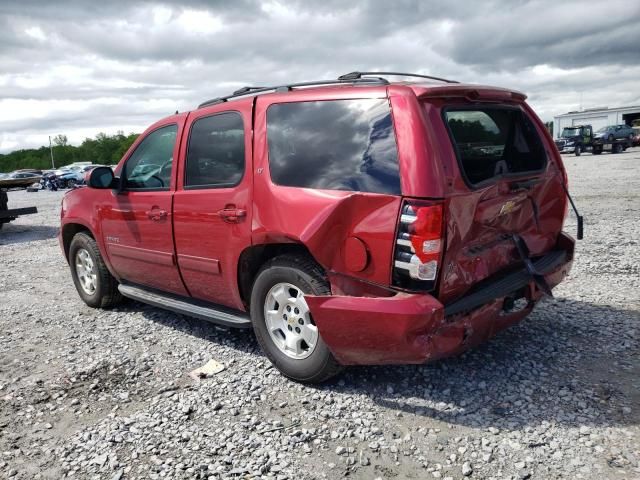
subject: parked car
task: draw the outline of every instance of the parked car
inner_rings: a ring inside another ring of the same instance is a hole
[[[252,327],[265,354],[283,374],[298,381],[320,382],[337,373],[344,365],[420,363],[459,353],[524,318],[571,270],[575,240],[562,231],[567,205],[567,176],[550,134],[519,92],[404,74],[406,78],[419,77],[419,83],[388,81],[390,74],[353,72],[336,80],[262,88],[243,88],[233,94],[203,103],[195,111],[168,116],[152,125],[135,142],[114,170],[102,166],[91,171],[88,187],[67,193],[62,201],[60,243],[78,293],[89,307],[112,308],[123,296],[232,327]]]
[[[601,128],[595,132],[594,137],[596,139],[605,140],[611,142],[615,140],[627,140],[631,141],[634,134],[633,130],[630,126],[626,125],[613,125],[611,126],[606,126]]]
[[[60,171],[60,172],[57,176],[58,183],[60,184],[60,188],[72,188],[76,185],[82,183],[84,179],[83,175],[79,169],[65,169]]]
[[[0,188],[25,188],[35,183],[38,183],[42,177],[42,176],[36,173],[21,171],[16,171],[9,174],[5,177],[0,179]]]
[[[90,171],[98,165],[89,164],[85,162],[79,162],[75,164],[65,166],[53,171],[46,171],[50,174],[53,173],[56,177],[58,185],[62,188],[72,188],[78,185],[84,184],[86,173]]]

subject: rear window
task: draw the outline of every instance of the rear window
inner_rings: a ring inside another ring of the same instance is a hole
[[[400,194],[400,183],[396,144],[389,105],[387,99],[365,99],[361,100],[349,100],[298,102],[271,105],[267,112],[267,131],[271,180],[278,185],[324,189],[358,191],[389,194]]]
[[[488,108],[449,109],[445,111],[444,116],[464,175],[470,185],[476,185],[495,178],[512,174],[520,174],[542,170],[546,164],[546,156],[538,135],[531,121],[520,110],[512,108]]]

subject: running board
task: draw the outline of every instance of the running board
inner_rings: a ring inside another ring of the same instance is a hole
[[[202,302],[151,290],[131,285],[120,284],[118,288],[121,294],[126,297],[157,307],[172,311],[181,314],[194,317],[230,327],[241,328],[248,328],[252,326],[249,317],[244,313],[220,306],[214,306],[206,305]]]

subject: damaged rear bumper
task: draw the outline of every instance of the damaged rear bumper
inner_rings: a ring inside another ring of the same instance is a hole
[[[529,314],[538,300],[544,295],[528,272],[524,269],[499,275],[478,285],[462,298],[444,305],[431,295],[399,293],[391,297],[311,296],[305,297],[321,336],[338,361],[343,365],[366,364],[400,364],[421,363],[456,354],[485,341],[499,331],[521,320]],[[573,259],[574,239],[561,233],[556,249],[533,261],[536,270],[542,274],[548,286],[552,288],[559,284],[569,273]],[[516,310],[505,311],[505,299],[527,299],[523,307]]]

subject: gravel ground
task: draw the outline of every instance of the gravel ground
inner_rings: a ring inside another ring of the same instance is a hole
[[[184,478],[381,478],[640,479],[640,364],[639,359],[640,261],[640,148],[618,155],[565,157],[575,200],[585,217],[586,239],[579,243],[572,276],[525,321],[466,354],[430,365],[352,368],[332,382],[315,388],[291,383],[269,365],[249,331],[225,331],[209,324],[130,301],[114,311],[91,310],[79,300],[57,243],[58,209],[63,192],[9,193],[10,207],[37,205],[40,213],[18,219],[0,231],[0,478],[46,478],[135,479]],[[208,379],[196,382],[185,374],[211,359],[224,363],[226,370]]]

